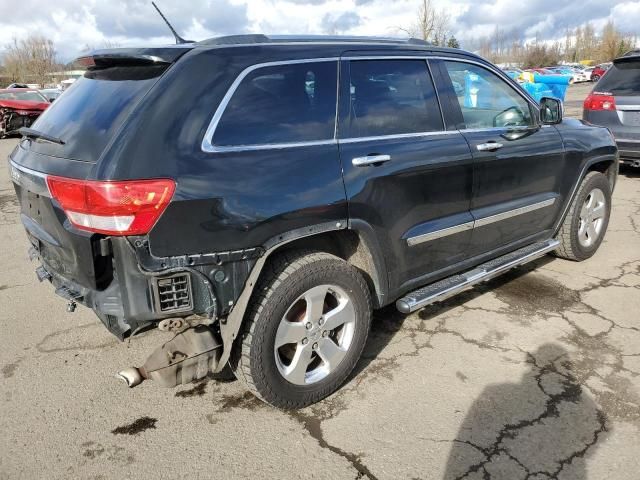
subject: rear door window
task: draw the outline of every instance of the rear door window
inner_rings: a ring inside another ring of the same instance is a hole
[[[453,86],[454,91],[461,109],[466,129],[477,129],[530,126],[534,125],[534,120],[529,103],[511,86],[494,73],[479,66],[457,61],[446,61],[445,66]]]
[[[640,57],[639,59],[619,61],[614,64],[601,79],[597,86],[597,90],[603,92],[609,92],[617,96],[631,96],[640,95]]]
[[[340,136],[344,138],[372,137],[402,134],[423,133],[443,130],[443,122],[433,83],[429,74],[426,61],[422,59],[414,60],[354,60],[350,62],[350,111],[348,121]]]
[[[336,110],[337,86],[337,61],[297,63],[260,67],[250,72],[244,77],[228,103],[215,129],[212,143],[219,147],[229,147],[276,144],[287,144],[330,140],[334,139]]]
[[[32,128],[63,140],[66,144],[60,145],[43,142],[31,142],[31,149],[43,154],[90,162],[96,162],[106,147],[138,102],[150,89],[162,73],[166,70],[166,66],[120,66],[85,72],[85,76],[78,80],[37,119]]]

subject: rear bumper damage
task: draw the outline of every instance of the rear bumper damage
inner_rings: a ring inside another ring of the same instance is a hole
[[[23,127],[30,127],[40,115],[42,111],[21,110],[5,107],[0,107],[0,138],[3,138],[7,134]]]
[[[146,327],[152,326],[164,319],[194,316],[203,316],[202,323],[212,323],[217,317],[217,299],[207,277],[194,269],[165,268],[156,272],[149,272],[140,267],[133,250],[125,238],[116,238],[109,241],[109,255],[113,264],[111,281],[103,289],[88,288],[60,273],[61,265],[52,265],[40,255],[39,249],[34,246],[30,250],[30,258],[39,260],[40,266],[35,270],[40,281],[49,281],[55,289],[55,293],[65,299],[68,304],[68,311],[75,311],[75,304],[81,304],[93,310],[109,331],[121,340]]]

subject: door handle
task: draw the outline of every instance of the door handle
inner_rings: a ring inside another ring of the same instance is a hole
[[[478,144],[477,146],[477,150],[480,151],[495,151],[500,149],[504,146],[502,143],[494,142],[486,142],[488,143]]]
[[[352,159],[352,165],[356,167],[367,166],[384,163],[391,160],[391,155],[368,155],[363,157],[357,157]]]

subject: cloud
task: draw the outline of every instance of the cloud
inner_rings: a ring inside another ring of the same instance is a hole
[[[481,0],[469,4],[464,13],[455,19],[455,27],[460,33],[460,38],[469,38],[482,33],[486,34],[492,32],[497,27],[503,30],[519,32],[523,38],[538,37],[542,39],[548,39],[559,38],[565,35],[567,29],[571,30],[590,21],[596,23],[601,19],[613,14],[616,6],[617,0],[583,0],[579,3],[574,0],[536,0],[515,2],[511,0],[501,0],[495,1]],[[620,21],[619,16],[615,15],[613,20]],[[632,4],[640,5],[640,2],[628,2]]]
[[[410,28],[415,22],[420,0],[188,0],[158,0],[159,6],[183,37],[198,40],[221,35],[245,33],[288,34],[314,34],[331,33],[388,36],[405,36],[402,29]],[[0,49],[14,38],[21,38],[36,32],[53,40],[63,61],[69,61],[80,53],[86,45],[100,47],[107,42],[124,46],[168,44],[173,42],[173,37],[148,0],[20,0],[18,8],[10,8],[8,14],[0,15]],[[437,7],[446,10],[451,19],[451,32],[466,46],[471,47],[473,39],[490,34],[498,27],[505,32],[516,32],[523,40],[536,36],[544,41],[563,37],[567,29],[572,29],[589,21],[598,29],[609,19],[613,19],[618,27],[628,33],[640,33],[640,1],[599,0],[532,0],[517,2],[513,0],[432,0]]]
[[[348,11],[338,15],[329,13],[324,16],[321,23],[321,26],[324,32],[332,34],[346,32],[358,26],[362,23],[361,17],[356,13],[352,11]]]

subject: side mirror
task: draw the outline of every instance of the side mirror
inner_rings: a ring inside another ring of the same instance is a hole
[[[541,122],[546,125],[552,125],[561,123],[563,118],[563,105],[561,100],[555,98],[547,97],[543,97],[540,101],[540,112]]]

